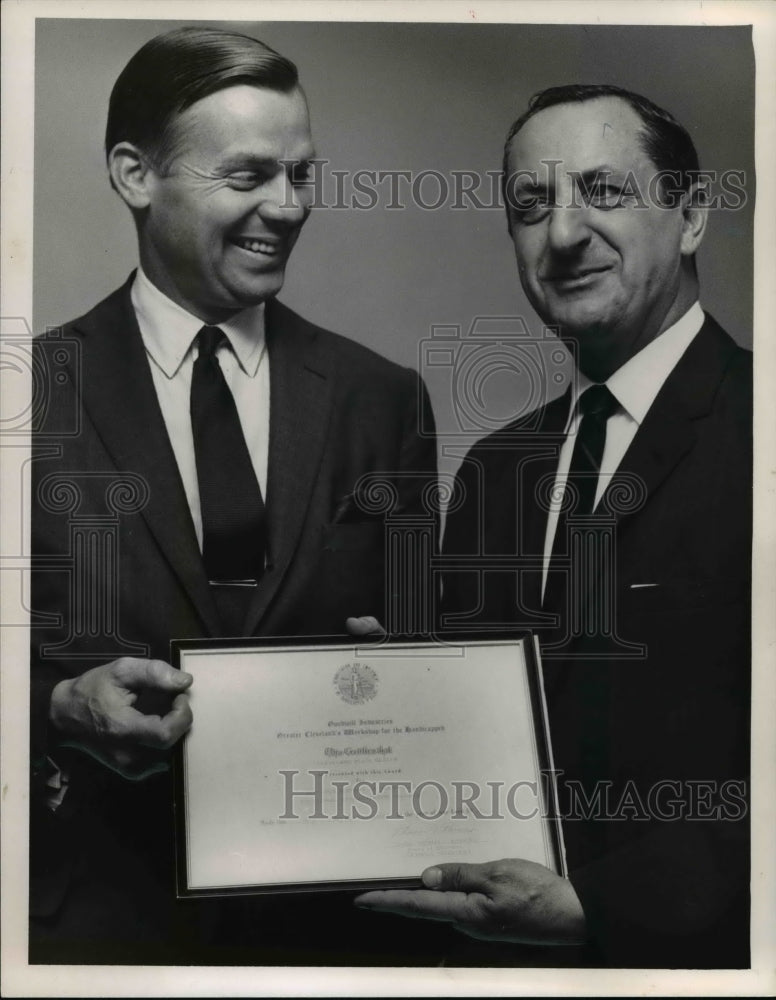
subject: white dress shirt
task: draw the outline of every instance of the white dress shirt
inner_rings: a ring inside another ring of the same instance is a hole
[[[623,458],[659,391],[689,345],[700,330],[705,317],[697,300],[682,317],[618,369],[605,383],[620,405],[607,422],[605,443],[594,503],[597,505]],[[582,417],[576,410],[579,396],[593,383],[579,371],[572,392],[565,440],[561,448],[545,536],[542,591],[544,593],[557,523],[562,489],[568,476],[577,431]]]
[[[181,477],[199,544],[202,549],[202,521],[190,411],[190,393],[193,365],[198,352],[195,340],[204,323],[171,300],[155,287],[139,267],[131,295],[165,424]],[[218,325],[230,342],[218,348],[217,358],[234,399],[253,467],[263,495],[266,499],[268,460],[270,400],[269,367],[265,340],[264,307],[263,303],[245,310]]]

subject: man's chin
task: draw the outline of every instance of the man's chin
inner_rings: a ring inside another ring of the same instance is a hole
[[[239,303],[238,308],[242,309],[257,305],[278,294],[282,288],[284,282],[285,272],[283,268],[275,272],[262,274],[260,280],[256,279],[242,283],[234,289],[234,296],[235,302]]]
[[[579,359],[580,355],[592,351],[596,354],[600,351],[605,353],[617,339],[616,332],[611,329],[610,325],[603,322],[599,317],[592,316],[583,318],[575,317],[573,321],[561,319],[546,322],[548,326],[557,328],[559,337],[575,359]]]
[[[615,330],[618,324],[616,316],[608,309],[603,309],[591,302],[580,301],[573,304],[566,302],[555,304],[554,308],[548,309],[544,319],[548,326],[555,327],[563,331],[564,335],[579,337],[591,335],[600,336],[604,338],[615,335]]]
[[[575,362],[576,366],[595,382],[603,382],[628,359],[628,341],[620,331],[610,325],[603,326],[600,322],[592,321],[585,326],[565,327],[560,334],[560,338]]]
[[[283,274],[272,275],[272,280],[232,283],[227,287],[221,286],[217,295],[213,295],[207,302],[201,301],[197,304],[189,303],[183,305],[206,322],[217,324],[249,308],[257,306],[278,294],[283,285]],[[267,279],[271,276],[262,276]]]

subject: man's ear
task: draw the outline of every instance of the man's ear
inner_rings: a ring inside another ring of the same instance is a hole
[[[703,184],[695,183],[683,198],[682,213],[683,217],[681,247],[681,253],[685,256],[691,256],[695,254],[701,244],[705,231],[708,219],[708,192]]]
[[[115,145],[108,155],[108,166],[111,182],[114,188],[131,210],[140,210],[146,208],[150,200],[150,182],[154,175],[153,169],[146,157],[136,146],[128,142],[122,142]]]

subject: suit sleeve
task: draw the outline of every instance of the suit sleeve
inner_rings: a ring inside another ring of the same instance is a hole
[[[740,968],[749,966],[748,918],[749,914],[748,871],[748,823],[742,814],[730,822],[717,820],[665,823],[604,857],[569,874],[585,913],[589,936],[608,966],[655,968]],[[738,809],[747,809],[744,799],[729,802]]]
[[[399,475],[397,479],[398,502],[394,511],[395,516],[407,519],[407,532],[412,533],[411,519],[419,519],[420,531],[404,550],[412,553],[411,557],[397,566],[389,551],[386,570],[389,574],[388,600],[389,616],[388,631],[396,635],[426,634],[432,631],[434,610],[439,602],[430,558],[438,551],[439,531],[437,452],[434,416],[426,387],[420,376],[413,376],[409,399],[406,405]]]
[[[67,437],[63,432],[69,414],[78,405],[73,393],[63,391],[50,394],[46,405],[41,407],[33,427],[31,473],[31,542],[32,564],[31,580],[30,677],[31,720],[30,725],[30,758],[34,787],[43,782],[48,772],[47,757],[50,752],[48,718],[51,694],[57,683],[78,670],[78,664],[66,665],[48,650],[47,645],[55,648],[65,637],[69,605],[67,568],[57,565],[65,562],[69,552],[68,520],[64,514],[57,512],[56,503],[46,503],[43,498],[47,476],[57,473],[66,478],[67,470],[78,467],[68,456]],[[37,363],[45,372],[46,363],[40,343],[36,340],[33,345]]]
[[[419,376],[412,376],[405,408],[403,436],[401,448],[401,471],[409,475],[401,477],[407,485],[405,490],[399,482],[400,501],[398,510],[424,512],[428,509],[428,489],[437,483],[437,446],[433,411],[425,384]]]

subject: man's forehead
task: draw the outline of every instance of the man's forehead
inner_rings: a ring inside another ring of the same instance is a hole
[[[284,147],[289,143],[296,146],[311,144],[308,108],[304,94],[298,87],[290,91],[279,91],[247,84],[236,84],[219,90],[198,100],[173,120],[172,129],[178,148],[194,147],[203,152],[217,153],[246,143]]]
[[[646,158],[638,138],[644,124],[637,113],[623,100],[614,96],[605,96],[582,102],[572,102],[552,106],[541,111],[526,122],[514,138],[510,146],[509,158],[512,169],[536,168],[539,161],[561,160],[560,169],[585,170],[601,166],[629,168]]]
[[[249,119],[258,111],[271,118],[287,113],[287,109],[306,107],[306,101],[301,88],[295,87],[289,91],[279,90],[246,82],[235,82],[199,99],[189,107],[189,111],[202,114],[228,115],[238,119]]]

